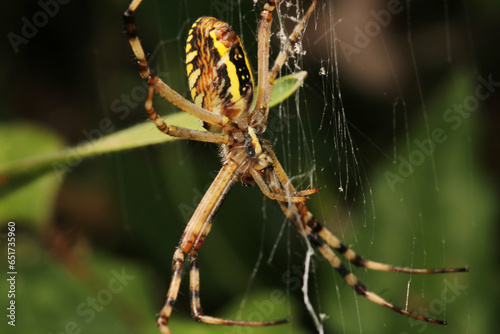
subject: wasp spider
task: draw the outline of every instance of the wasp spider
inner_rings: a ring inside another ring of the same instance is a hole
[[[296,191],[274,153],[270,142],[262,139],[267,124],[270,98],[275,78],[304,31],[318,1],[314,0],[299,20],[270,68],[269,63],[269,44],[273,12],[280,0],[266,0],[260,16],[258,31],[258,87],[255,93],[252,72],[239,39],[231,26],[213,17],[202,17],[195,21],[187,37],[186,52],[186,67],[190,91],[194,104],[184,98],[151,72],[134,23],[134,14],[142,0],[133,0],[124,14],[124,22],[130,45],[135,55],[141,77],[146,81],[149,88],[144,110],[161,132],[174,137],[220,144],[223,155],[223,166],[201,201],[187,225],[173,257],[172,267],[173,273],[165,304],[158,316],[157,324],[162,333],[170,333],[167,324],[179,291],[185,256],[189,258],[192,315],[196,321],[218,325],[263,326],[280,324],[287,321],[250,322],[221,319],[203,314],[200,303],[199,286],[198,252],[209,232],[216,214],[233,185],[239,180],[246,184],[257,184],[265,196],[276,201],[301,235],[309,241],[358,294],[374,302],[409,317],[438,324],[446,322],[415,314],[393,305],[369,290],[344,266],[337,254],[358,266],[374,270],[424,274],[467,271],[467,268],[447,269],[415,269],[393,266],[364,259],[346,246],[334,235],[317,221],[309,211],[304,201],[319,189]],[[199,131],[166,124],[153,108],[153,97],[155,92],[182,110],[202,120],[207,131]]]

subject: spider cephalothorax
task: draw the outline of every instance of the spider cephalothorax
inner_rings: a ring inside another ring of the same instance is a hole
[[[299,191],[295,189],[275,154],[270,143],[260,138],[266,128],[270,99],[275,80],[293,47],[299,40],[318,2],[314,0],[301,17],[297,18],[295,27],[284,43],[273,65],[269,67],[269,45],[272,17],[279,0],[267,0],[261,13],[258,31],[258,85],[254,95],[252,72],[239,38],[230,25],[210,17],[203,17],[195,21],[188,35],[186,47],[186,65],[190,94],[194,103],[185,99],[151,72],[134,24],[134,13],[142,0],[133,0],[124,14],[125,27],[131,47],[136,57],[141,77],[147,82],[149,88],[145,106],[146,112],[162,133],[180,138],[220,144],[223,158],[223,166],[202,199],[187,225],[173,258],[172,265],[173,273],[165,304],[159,314],[157,323],[162,333],[171,333],[167,325],[179,292],[185,257],[189,255],[191,301],[192,313],[195,320],[210,324],[252,326],[264,326],[280,324],[287,321],[242,321],[222,319],[202,314],[199,290],[198,252],[209,233],[216,214],[233,185],[239,180],[248,185],[256,183],[267,198],[276,200],[287,218],[292,222],[299,232],[332,266],[359,295],[402,314],[419,320],[441,324],[445,322],[412,313],[391,304],[367,289],[341,261],[338,254],[357,266],[375,270],[423,274],[467,271],[467,268],[447,269],[417,269],[393,266],[364,259],[346,246],[334,235],[317,221],[307,207],[304,201],[319,189]],[[208,131],[199,131],[166,124],[153,108],[153,97],[155,92],[182,110],[200,119]]]

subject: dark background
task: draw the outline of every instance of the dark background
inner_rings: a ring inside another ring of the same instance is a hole
[[[417,267],[471,267],[471,273],[436,277],[354,271],[370,289],[403,307],[410,279],[409,309],[448,321],[448,327],[417,323],[357,297],[326,262],[316,257],[309,284],[312,306],[325,316],[326,333],[493,333],[498,307],[498,204],[499,174],[499,95],[496,90],[454,130],[442,118],[445,111],[474,94],[479,76],[500,81],[498,42],[500,4],[486,0],[453,2],[445,1],[404,3],[402,12],[391,16],[391,23],[348,60],[340,46],[333,47],[334,38],[354,46],[356,27],[365,29],[374,19],[370,11],[380,12],[388,7],[385,1],[322,1],[302,43],[306,54],[298,64],[310,74],[298,94],[271,113],[280,127],[271,135],[279,157],[299,188],[319,187],[323,190],[309,202],[315,215],[357,252],[378,261]],[[8,214],[9,193],[1,198],[2,254],[6,254],[6,224],[10,219],[17,223],[17,327],[6,327],[5,317],[0,326],[19,333],[101,332],[156,333],[155,316],[163,303],[170,276],[171,256],[193,209],[220,166],[217,146],[180,141],[173,143],[105,154],[79,163],[45,197],[49,204],[41,209],[25,203],[26,217]],[[30,21],[43,9],[37,1],[6,2],[2,22],[0,128],[4,148],[9,147],[10,131],[27,123],[46,130],[64,146],[73,146],[111,128],[101,122],[109,117],[113,132],[143,122],[143,87],[120,20],[128,1],[72,1],[60,5],[41,27],[15,49],[8,36],[22,35],[23,17]],[[264,329],[214,327],[196,323],[190,319],[187,274],[172,319],[173,332],[314,332],[314,326],[304,305],[301,284],[306,247],[292,226],[288,225],[276,204],[264,199],[258,189],[236,185],[219,213],[211,233],[201,251],[202,303],[207,314],[247,320],[291,318],[291,325]],[[197,17],[210,14],[232,24],[242,37],[252,66],[256,70],[256,27],[262,4],[244,0],[240,8],[237,1],[145,1],[136,15],[139,34],[157,72],[173,88],[187,96],[183,50],[188,28]],[[439,144],[411,176],[391,190],[386,179],[386,171],[396,173],[400,156],[408,158],[417,148],[415,140],[424,140],[436,128],[444,129],[447,140]],[[120,292],[110,294],[109,280],[124,269],[132,278]],[[19,136],[13,149],[37,145],[27,132],[13,132]],[[172,113],[176,109],[157,98],[155,103],[162,114]],[[88,297],[103,301],[94,311],[83,314],[77,310],[89,310]],[[288,13],[282,4],[284,23],[290,29],[295,6]],[[1,305],[7,305],[6,290],[2,282]],[[274,56],[279,48],[278,38],[273,37]],[[14,159],[3,152],[1,163]]]

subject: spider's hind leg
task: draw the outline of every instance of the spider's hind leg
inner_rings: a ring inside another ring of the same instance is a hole
[[[302,213],[305,221],[307,221],[307,225],[311,230],[310,238],[320,238],[324,241],[332,248],[348,260],[358,267],[362,267],[373,270],[384,271],[401,272],[415,274],[453,273],[458,272],[467,272],[469,267],[455,268],[420,269],[404,267],[399,267],[386,264],[365,259],[342,243],[335,235],[321,225],[307,210],[307,208],[303,205],[302,211],[306,211],[308,212]]]
[[[194,319],[201,322],[212,324],[246,326],[264,326],[275,325],[287,322],[287,320],[254,322],[237,321],[222,319],[204,315],[202,314],[199,291],[200,289],[200,278],[198,262],[198,251],[202,246],[211,229],[213,221],[218,210],[232,187],[241,174],[240,167],[242,161],[236,162],[228,158],[204,196],[196,209],[186,227],[173,258],[172,265],[173,273],[165,304],[158,316],[157,324],[163,334],[167,334],[171,333],[167,325],[172,312],[173,306],[179,292],[183,267],[184,255],[189,254],[190,272],[191,306]]]
[[[365,285],[344,265],[334,251],[335,250],[356,265],[365,267],[369,269],[388,271],[419,273],[425,274],[432,273],[442,273],[463,271],[467,271],[467,268],[451,269],[442,269],[432,270],[395,267],[388,265],[362,259],[361,257],[341,243],[336,237],[318,223],[303,203],[293,203],[290,205],[287,203],[279,202],[284,212],[297,228],[343,278],[349,286],[353,288],[356,293],[375,303],[388,308],[403,315],[423,321],[442,325],[446,325],[445,321],[434,319],[410,312],[390,303],[380,296],[367,289]],[[328,241],[323,238],[323,236],[336,238]],[[329,244],[333,240],[337,240],[340,243]]]
[[[173,256],[172,265],[172,270],[173,272],[169,289],[167,295],[167,299],[157,319],[157,325],[160,330],[163,334],[170,334],[171,332],[167,326],[170,317],[173,309],[173,306],[177,298],[182,278],[183,266],[185,254],[179,246]]]
[[[318,234],[311,232],[309,235],[309,239],[313,245],[317,248],[324,258],[329,261],[333,268],[343,277],[347,284],[353,288],[356,293],[366,298],[375,303],[388,308],[403,315],[423,321],[442,325],[446,325],[446,321],[438,320],[413,313],[394,305],[390,303],[380,296],[368,290],[364,284],[341,262],[339,258]]]
[[[294,203],[278,202],[284,213],[292,222],[298,230],[322,255],[331,265],[357,293],[373,302],[388,308],[403,315],[423,321],[428,322],[445,325],[445,321],[437,320],[413,313],[393,305],[378,295],[368,290],[364,284],[360,282],[356,276],[342,263],[336,252],[357,266],[364,267],[368,269],[383,271],[402,272],[416,274],[449,273],[469,271],[467,267],[463,268],[447,269],[417,269],[402,267],[397,267],[364,259],[359,255],[345,245],[332,233],[318,222],[303,202]],[[289,179],[273,152],[270,149],[268,153],[271,156],[275,174],[275,177],[279,179],[279,184],[286,189],[287,192],[294,193],[295,189]],[[275,191],[279,190],[278,182],[272,182],[273,187],[278,187]]]

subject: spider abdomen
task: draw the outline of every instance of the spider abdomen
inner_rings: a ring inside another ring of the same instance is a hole
[[[212,17],[200,17],[193,25],[188,35],[186,47],[186,67],[190,92],[195,104],[207,110],[224,115],[231,118],[238,117],[249,110],[253,97],[253,79],[250,67],[246,56],[240,41],[234,30],[230,25]],[[219,131],[220,127],[204,124],[209,131]]]

